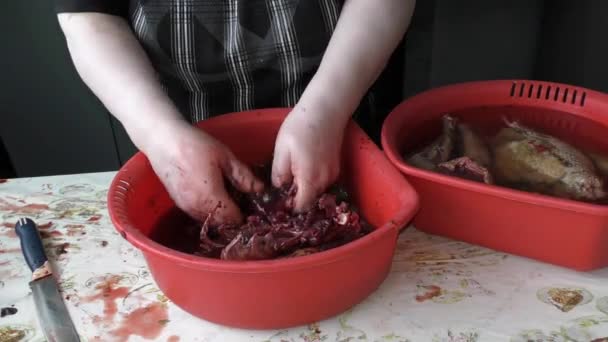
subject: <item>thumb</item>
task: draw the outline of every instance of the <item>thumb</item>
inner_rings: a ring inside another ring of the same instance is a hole
[[[199,189],[204,191],[207,195],[204,197],[200,197],[195,207],[196,215],[200,221],[204,221],[208,219],[210,224],[215,225],[226,223],[240,224],[243,220],[243,216],[240,209],[226,190],[219,168],[217,173],[209,183],[207,189]]]
[[[225,223],[240,224],[243,220],[243,216],[240,209],[226,189],[221,168],[216,167],[206,170],[202,170],[204,174],[202,177],[185,184],[184,182],[185,194],[189,194],[196,199],[190,202],[187,197],[183,199],[195,213],[195,217],[202,222],[208,219],[210,224],[217,225]]]
[[[198,221],[203,222],[209,219],[210,223],[214,225],[224,223],[239,223],[243,221],[243,216],[240,210],[233,200],[221,185],[220,187],[198,187],[197,190],[202,190],[207,194],[203,197],[190,191],[180,193],[178,196],[171,196],[175,199],[176,205],[190,216]]]
[[[238,206],[234,202],[230,196],[225,191],[221,191],[216,194],[216,205],[208,210],[210,217],[210,225],[217,225],[225,223],[229,223],[238,224],[243,221],[243,216]]]
[[[291,164],[291,158],[290,153],[282,148],[277,146],[274,156],[273,160],[272,169],[272,175],[271,177],[273,185],[278,188],[291,182],[293,179]]]
[[[316,188],[313,182],[307,179],[297,179],[296,177],[297,181],[297,190],[295,198],[294,208],[296,212],[301,212],[309,209],[312,205],[316,195]]]

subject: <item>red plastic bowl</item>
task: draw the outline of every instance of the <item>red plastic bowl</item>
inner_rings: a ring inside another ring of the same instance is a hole
[[[418,196],[404,178],[358,126],[351,122],[346,134],[343,152],[343,178],[364,218],[377,228],[367,236],[341,247],[308,256],[279,260],[238,262],[204,258],[185,254],[165,247],[148,238],[151,230],[160,217],[174,206],[168,195],[143,154],[138,153],[122,167],[113,180],[108,196],[110,216],[118,232],[129,242],[142,251],[151,273],[159,287],[169,299],[189,313],[212,322],[239,328],[276,329],[305,324],[331,317],[346,310],[363,300],[378,287],[388,274],[399,231],[406,227],[418,208]],[[235,154],[247,163],[262,163],[270,160],[276,135],[288,109],[271,109],[223,115],[200,123],[200,127],[230,147]]]
[[[583,203],[472,182],[415,168],[407,164],[402,156],[425,144],[440,133],[439,118],[448,112],[489,132],[497,130],[503,116],[519,120],[523,123],[572,142],[580,147],[608,153],[608,96],[599,92],[557,83],[500,80],[490,81],[470,82],[437,88],[417,95],[403,102],[389,114],[382,129],[382,146],[389,159],[405,174],[420,196],[421,209],[412,222],[419,230],[456,239],[578,270],[589,270],[608,266],[608,206]]]

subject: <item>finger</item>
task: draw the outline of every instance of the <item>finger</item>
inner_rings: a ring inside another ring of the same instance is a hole
[[[175,203],[177,207],[183,211],[196,221],[201,222],[205,221],[209,215],[214,205],[210,203],[204,204],[205,201],[198,199],[194,194],[190,193],[179,193],[171,196]]]
[[[296,195],[294,201],[294,210],[297,212],[302,212],[308,210],[312,206],[316,192],[315,187],[311,181],[305,180],[300,180],[297,184],[297,190]]]
[[[280,187],[285,185],[291,183],[293,179],[291,163],[291,156],[289,151],[281,147],[277,146],[273,160],[272,169],[272,184],[276,187]]]
[[[296,182],[298,186],[298,191],[296,192],[295,205],[295,210],[299,212],[309,209],[313,205],[320,194],[327,190],[327,189],[331,184],[337,178],[336,173],[337,174],[336,168],[329,166],[331,167],[323,167],[319,169],[310,167],[305,169],[302,173],[302,176],[296,175]],[[304,187],[301,193],[300,191],[300,187]]]
[[[209,209],[202,209],[199,207],[193,208],[191,212],[188,212],[193,218],[200,222],[205,222],[207,221],[213,226],[224,224],[240,224],[243,220],[243,216],[239,208],[229,199],[213,201],[215,205],[206,207]]]
[[[207,188],[205,192],[205,196],[200,196],[193,200],[187,200],[186,208],[190,208],[187,211],[191,216],[201,222],[209,220],[209,223],[213,225],[217,225],[225,223],[230,223],[237,224],[243,222],[243,216],[240,210],[233,200],[222,187],[218,189]]]
[[[297,212],[301,212],[306,210],[310,208],[314,203],[315,198],[318,194],[320,188],[317,183],[319,179],[313,180],[315,178],[301,177],[296,177],[297,190],[294,202],[294,210]]]
[[[225,224],[240,224],[243,220],[243,216],[239,208],[230,197],[227,193],[224,192],[216,195],[218,196],[215,199],[216,206],[212,209],[210,219],[210,224],[214,225]]]
[[[225,175],[236,189],[244,193],[261,192],[264,188],[263,182],[256,177],[248,166],[243,163],[234,156],[230,156],[222,167]]]
[[[209,219],[211,224],[232,223],[238,223],[242,222],[243,218],[241,211],[226,191],[220,170],[219,168],[194,179],[174,179],[170,187],[170,194],[177,207],[199,222],[203,222]]]

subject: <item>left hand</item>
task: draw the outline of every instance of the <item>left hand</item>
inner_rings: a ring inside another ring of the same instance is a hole
[[[313,106],[297,105],[284,121],[281,127],[276,140],[272,170],[272,181],[274,186],[278,187],[291,183],[295,185],[297,189],[294,206],[295,212],[300,212],[310,207],[315,199],[319,195],[337,179],[340,173],[341,154],[342,144],[345,128],[348,121],[343,115],[336,115],[327,110]]]

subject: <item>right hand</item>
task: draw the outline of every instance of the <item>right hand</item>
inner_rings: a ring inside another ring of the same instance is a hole
[[[242,192],[261,192],[264,186],[262,182],[256,178],[248,167],[236,158],[228,148],[214,138],[184,121],[169,127],[163,127],[163,133],[152,137],[157,142],[147,149],[146,154],[153,168],[177,206],[195,219],[203,221],[212,213],[211,224],[230,223],[240,223],[243,219],[242,214],[226,190],[224,180],[229,180],[235,188]]]

